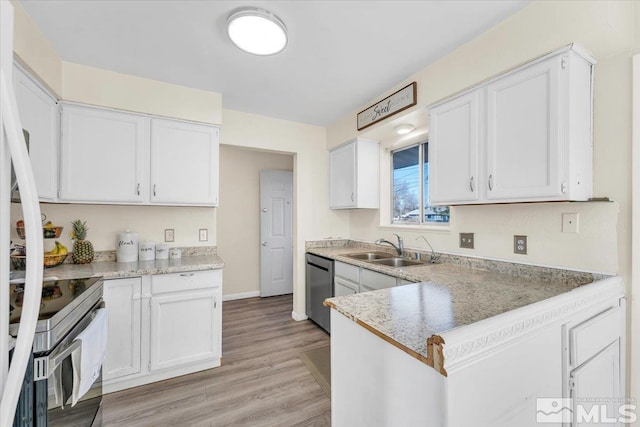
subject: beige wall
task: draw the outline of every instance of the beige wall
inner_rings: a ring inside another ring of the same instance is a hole
[[[70,247],[71,241],[69,235],[71,228],[70,222],[77,219],[85,220],[90,228],[87,239],[92,242],[96,250],[116,250],[117,234],[127,229],[137,232],[141,240],[147,240],[157,242],[164,242],[164,229],[171,228],[175,229],[175,241],[167,244],[172,247],[197,246],[210,246],[216,244],[216,208],[194,207],[134,206],[59,204],[41,203],[41,211],[52,221],[57,225],[64,227],[63,234],[59,240],[64,244]],[[12,204],[11,218],[13,223],[22,217],[19,204]],[[204,228],[209,229],[209,242],[199,242],[198,230]],[[16,229],[12,229],[11,240],[17,241]],[[52,242],[45,241],[45,245]]]
[[[221,145],[220,154],[220,196],[221,204],[217,211],[217,220],[220,225],[217,238],[218,252],[225,261],[224,280],[224,295],[251,294],[256,295],[260,288],[260,170],[293,170],[293,156]]]
[[[304,298],[305,270],[304,249],[306,240],[313,240],[328,237],[347,237],[349,233],[349,218],[348,213],[333,211],[328,208],[328,154],[326,150],[326,134],[324,128],[225,109],[223,109],[223,128],[221,138],[223,144],[289,154],[294,154],[294,312],[302,314],[305,310]],[[225,226],[220,222],[220,228]]]
[[[64,62],[62,67],[63,73],[63,100],[114,108],[131,111],[215,124],[221,124],[222,94],[201,90],[109,71],[72,63]]]
[[[408,245],[425,247],[414,238],[422,233],[433,242],[437,250],[561,267],[616,273],[622,275],[635,303],[639,285],[631,283],[631,54],[640,50],[640,40],[636,42],[640,20],[636,2],[600,1],[538,1],[531,4],[490,30],[372,100],[375,101],[412,81],[418,82],[418,105],[407,112],[413,116],[426,116],[426,106],[512,67],[572,42],[580,43],[599,60],[595,70],[594,120],[594,196],[609,196],[616,203],[556,203],[457,207],[453,209],[452,224],[449,230],[415,229],[411,230],[380,226],[380,213],[375,211],[352,211],[350,221],[351,237],[372,240],[400,230]],[[402,117],[395,117],[359,134],[355,129],[355,117],[360,107],[327,129],[327,146],[332,147],[357,136],[364,138],[390,134],[385,130],[391,122],[402,122]],[[563,212],[580,212],[580,233],[575,236],[560,233],[561,216]],[[516,231],[529,236],[529,255],[522,257],[512,253],[512,238]],[[477,249],[470,251],[457,248],[459,231],[476,232]],[[640,367],[632,366],[632,396],[640,396]],[[383,173],[381,194],[388,199],[389,177]],[[639,359],[640,345],[635,339],[631,361]],[[383,150],[382,170],[389,170],[388,152]],[[381,145],[387,147],[397,142],[388,137]],[[640,326],[636,320],[633,325],[636,331]],[[384,218],[388,205],[382,210]]]

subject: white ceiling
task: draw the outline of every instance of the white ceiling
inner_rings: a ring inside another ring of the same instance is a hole
[[[367,103],[404,79],[491,27],[527,4],[525,0],[471,1],[256,1],[94,0],[48,1],[22,0],[22,5],[64,60],[119,72],[222,93],[225,108],[318,125],[325,126]],[[288,28],[290,40],[286,50],[277,56],[259,57],[239,51],[226,37],[225,20],[231,11],[242,6],[255,6],[267,9],[279,16]]]

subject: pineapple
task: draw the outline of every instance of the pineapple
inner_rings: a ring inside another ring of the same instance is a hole
[[[84,264],[92,262],[94,258],[94,251],[92,243],[87,240],[85,240],[88,229],[85,220],[84,222],[78,219],[72,222],[73,231],[71,233],[71,237],[74,241],[72,258],[74,263],[79,264]]]

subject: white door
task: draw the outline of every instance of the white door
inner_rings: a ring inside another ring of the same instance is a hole
[[[106,357],[103,369],[104,380],[112,379],[128,375],[139,373],[141,368],[141,277],[104,281],[104,298],[107,309],[108,343]]]
[[[178,204],[215,206],[218,202],[218,181],[219,131],[217,127],[203,125],[170,120],[152,119],[151,128],[151,202],[162,204]]]
[[[60,198],[64,201],[131,203],[142,203],[148,190],[148,147],[149,119],[143,116],[74,105],[63,105],[62,110],[61,162],[60,175]]]
[[[347,208],[356,206],[356,152],[357,146],[355,142],[334,150],[330,152],[329,157],[330,168],[329,172],[330,186],[330,208]]]
[[[260,176],[261,205],[260,220],[261,264],[260,285],[262,297],[293,293],[293,230],[292,225],[293,191],[293,173],[289,171],[282,171],[262,170]]]
[[[480,180],[478,172],[479,128],[479,107],[480,91],[477,90],[433,108],[430,112],[430,137],[428,146],[429,152],[429,203],[468,202],[478,200]]]
[[[487,86],[487,182],[482,184],[487,187],[487,198],[492,200],[501,199],[514,199],[558,196],[562,194],[560,179],[560,125],[558,120],[560,113],[560,77],[562,57],[558,56],[507,76]]]

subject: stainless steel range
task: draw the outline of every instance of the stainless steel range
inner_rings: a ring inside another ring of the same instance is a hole
[[[102,395],[101,376],[97,379],[88,393],[73,407],[67,403],[70,391],[73,387],[73,376],[71,358],[71,353],[79,347],[80,342],[73,340],[91,323],[96,312],[103,306],[103,279],[95,277],[69,280],[50,280],[43,283],[42,299],[33,347],[33,362],[32,369],[28,369],[13,426],[92,426],[101,425],[101,399]],[[21,285],[11,285],[10,294],[10,334],[16,336],[19,326],[22,304],[23,290]]]

